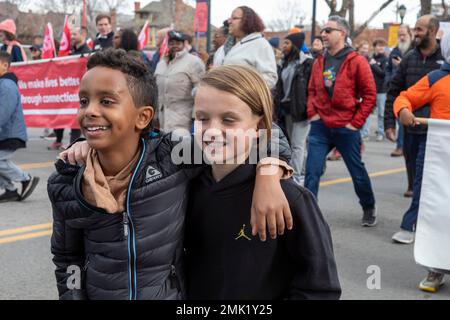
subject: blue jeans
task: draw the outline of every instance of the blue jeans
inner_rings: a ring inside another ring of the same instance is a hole
[[[377,95],[376,103],[377,115],[377,133],[376,131],[377,136],[383,136],[384,138],[384,114],[385,106],[387,95],[386,93],[380,93],[378,94]],[[370,114],[361,130],[361,135],[364,139],[364,137],[368,137],[370,133],[371,119]]]
[[[403,217],[401,228],[408,231],[415,231],[415,227],[417,222],[418,212],[420,200],[421,189],[423,173],[425,155],[427,135],[410,135],[414,136],[412,140],[417,144],[417,148],[418,152],[415,161],[415,174],[413,188],[413,196],[411,204],[409,208]]]
[[[345,128],[327,128],[321,120],[311,122],[311,128],[308,143],[308,150],[306,166],[305,187],[309,189],[317,198],[320,180],[327,155],[334,146],[341,154],[347,168],[352,178],[355,191],[360,201],[361,206],[365,209],[375,208],[375,199],[370,179],[361,158],[361,139],[359,131],[355,131]]]
[[[14,154],[14,151],[8,150],[0,150],[0,189],[5,189],[11,191],[16,190],[16,187],[14,186],[14,182],[22,182],[26,181],[30,179],[29,175],[24,172],[19,168],[10,160]]]

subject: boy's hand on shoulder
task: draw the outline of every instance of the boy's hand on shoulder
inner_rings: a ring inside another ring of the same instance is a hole
[[[251,210],[251,217],[252,233],[254,237],[258,233],[261,241],[265,241],[268,228],[271,239],[276,239],[277,233],[280,235],[284,234],[285,228],[291,230],[293,225],[292,216],[288,202],[284,193],[281,187],[280,180],[284,173],[283,169],[278,166],[269,165],[265,165],[258,168],[256,177]],[[267,174],[268,166],[272,166],[272,174]]]
[[[87,142],[85,141],[80,141],[82,142],[77,142],[72,145],[69,149],[67,149],[59,154],[59,159],[63,160],[63,161],[72,165],[85,165],[89,150],[89,146]]]

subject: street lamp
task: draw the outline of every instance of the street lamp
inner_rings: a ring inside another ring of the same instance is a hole
[[[398,7],[398,12],[400,16],[401,20],[401,24],[403,24],[403,21],[406,14],[407,8],[403,4]]]

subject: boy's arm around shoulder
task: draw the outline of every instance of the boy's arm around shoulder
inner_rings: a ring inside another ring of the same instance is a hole
[[[288,297],[290,299],[302,299],[325,300],[340,299],[341,291],[333,249],[332,240],[330,230],[323,216],[315,198],[309,191],[290,182],[285,182],[283,188],[290,203],[294,223],[293,230],[287,232],[286,237],[286,242],[288,251],[292,260],[296,266],[296,272],[290,287]],[[290,183],[290,187],[286,185]]]

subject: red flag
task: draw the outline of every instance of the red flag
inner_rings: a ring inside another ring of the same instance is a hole
[[[203,33],[207,32],[208,28],[208,4],[206,0],[197,0],[195,17],[194,20],[194,31],[197,33]]]
[[[148,29],[149,21],[147,20],[142,29],[138,37],[138,48],[139,50],[143,50],[144,49],[148,42]]]
[[[56,50],[54,42],[53,31],[51,23],[48,23],[45,28],[44,38],[43,45],[42,54],[42,58],[45,59],[54,58],[56,54]]]
[[[71,46],[70,41],[70,35],[69,20],[69,16],[66,15],[65,18],[64,27],[60,44],[59,52],[58,56],[61,57],[69,55]]]
[[[165,57],[168,53],[168,35],[166,32],[166,34],[160,49],[160,57]]]
[[[89,37],[86,41],[88,47],[92,50],[94,47],[94,43],[92,39],[90,38]]]

